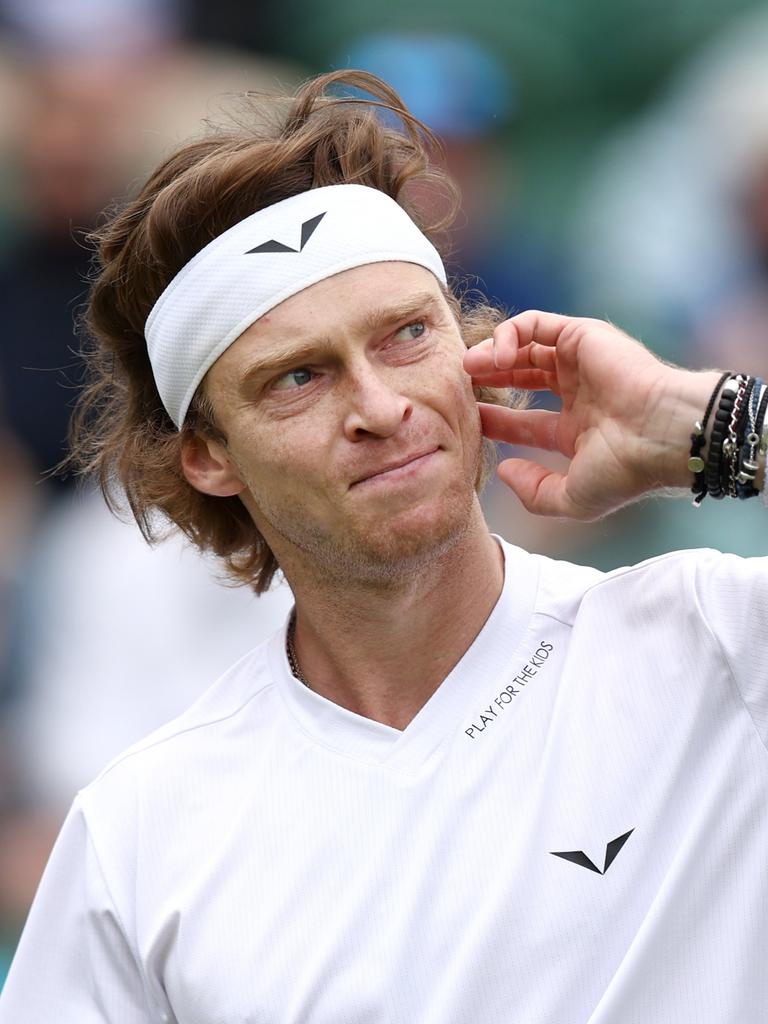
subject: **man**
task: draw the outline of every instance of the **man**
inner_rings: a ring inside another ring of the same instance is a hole
[[[86,401],[98,418],[76,436],[80,454],[107,482],[117,473],[145,530],[156,507],[227,562],[232,574],[263,590],[278,565],[295,594],[295,612],[279,635],[241,660],[190,711],[116,760],[78,797],[57,842],[0,1003],[1,1024],[59,1022],[535,1022],[760,1021],[768,998],[767,703],[766,561],[684,552],[607,574],[530,555],[488,534],[476,495],[483,464],[481,433],[571,456],[565,476],[523,459],[505,462],[499,472],[530,510],[592,519],[655,489],[691,485],[687,461],[692,425],[716,407],[705,470],[691,464],[712,495],[737,459],[750,493],[761,488],[756,441],[742,457],[723,444],[733,418],[756,430],[764,421],[763,384],[673,369],[609,325],[530,311],[506,322],[468,353],[465,346],[488,313],[461,311],[446,286],[441,259],[417,224],[424,181],[433,180],[416,126],[397,136],[359,105],[323,96],[334,80],[362,84],[394,107],[398,99],[381,83],[347,72],[310,82],[274,121],[270,137],[233,133],[193,144],[171,158],[104,232],[89,321],[106,358]],[[477,404],[474,387],[552,388],[564,401],[560,414]]]

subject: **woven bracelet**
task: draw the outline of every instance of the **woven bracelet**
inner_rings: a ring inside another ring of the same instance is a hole
[[[695,423],[693,432],[690,436],[691,440],[691,446],[688,463],[688,468],[694,475],[694,481],[691,490],[694,495],[693,505],[698,508],[708,493],[705,473],[706,463],[701,456],[701,452],[705,444],[707,428],[715,401],[723,385],[732,375],[730,371],[722,374],[709,399],[703,420]]]

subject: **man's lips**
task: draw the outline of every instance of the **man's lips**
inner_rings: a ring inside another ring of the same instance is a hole
[[[438,445],[408,455],[371,470],[353,481],[350,487],[354,487],[365,482],[372,482],[389,474],[393,474],[397,470],[401,470],[414,464],[426,459],[440,449]]]

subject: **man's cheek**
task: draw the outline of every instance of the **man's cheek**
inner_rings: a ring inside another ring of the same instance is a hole
[[[443,389],[440,412],[470,461],[475,457],[476,449],[481,445],[482,435],[479,408],[470,382],[453,379],[445,381]]]
[[[472,420],[478,418],[476,405],[477,399],[477,389],[473,387],[471,378],[461,370],[460,374],[453,375],[446,381],[444,389],[458,413],[464,416],[471,415]]]

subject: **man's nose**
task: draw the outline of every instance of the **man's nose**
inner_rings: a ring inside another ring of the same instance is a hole
[[[389,375],[369,366],[357,369],[348,381],[346,398],[347,408],[344,421],[344,429],[347,439],[354,441],[373,436],[386,437],[393,435],[412,412],[412,402],[397,385],[402,385],[402,369],[398,381],[394,382]]]

